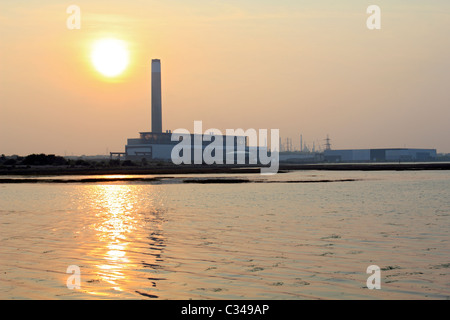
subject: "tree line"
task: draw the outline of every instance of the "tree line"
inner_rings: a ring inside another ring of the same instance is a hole
[[[106,167],[129,166],[145,166],[153,163],[144,159],[135,162],[128,160],[119,161],[118,159],[89,160],[81,159],[67,159],[63,157],[52,154],[31,154],[24,157],[20,156],[14,156],[8,157],[3,154],[0,157],[0,165],[5,166],[68,166],[73,167],[77,166],[90,167]]]

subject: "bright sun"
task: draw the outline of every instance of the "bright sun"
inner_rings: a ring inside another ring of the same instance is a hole
[[[113,77],[118,75],[122,73],[126,68],[129,62],[129,54],[125,42],[120,40],[114,39],[102,39],[95,42],[93,49],[91,53],[91,59],[94,66],[96,70],[105,76],[109,77]]]

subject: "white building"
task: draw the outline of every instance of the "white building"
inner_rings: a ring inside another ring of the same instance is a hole
[[[335,150],[324,150],[324,156],[325,160],[331,162],[348,162],[383,161],[391,162],[406,161],[432,161],[436,159],[437,154],[436,149],[421,149],[399,148],[391,148],[389,149],[357,149]]]

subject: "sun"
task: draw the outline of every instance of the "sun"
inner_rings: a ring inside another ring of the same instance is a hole
[[[91,60],[96,70],[106,77],[114,77],[119,75],[125,70],[129,63],[129,54],[126,43],[124,41],[112,38],[98,40],[94,43],[93,48],[91,52]]]

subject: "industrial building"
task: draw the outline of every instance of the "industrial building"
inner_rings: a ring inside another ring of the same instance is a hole
[[[324,150],[324,160],[330,162],[388,162],[411,161],[432,161],[436,159],[437,155],[436,149],[421,149],[399,148],[390,148],[386,149],[357,149],[335,150]]]
[[[110,156],[124,156],[128,160],[139,161],[143,159],[168,161],[172,161],[172,149],[181,142],[178,140],[172,141],[173,133],[169,130],[163,131],[162,118],[161,61],[155,58],[151,62],[151,132],[140,132],[138,138],[129,138],[125,147],[125,152],[111,152]],[[435,149],[410,149],[406,148],[378,149],[363,149],[331,150],[330,140],[327,135],[326,148],[323,153],[294,154],[291,152],[280,155],[280,161],[289,162],[317,162],[321,161],[334,162],[387,162],[410,161],[431,161],[436,159],[437,154]],[[261,151],[267,153],[267,147],[249,147],[247,136],[230,136],[220,135],[223,145],[222,153],[225,159],[232,151],[235,155],[235,159],[245,153],[246,161]],[[186,134],[191,142],[190,159],[194,159],[199,147],[204,151],[211,141],[216,141],[217,135],[213,138],[203,140],[204,134]],[[301,135],[301,151],[304,148]]]
[[[163,132],[162,125],[161,68],[161,63],[159,59],[153,59],[151,65],[151,132],[140,132],[139,138],[129,138],[125,147],[125,153],[117,152],[112,152],[110,156],[124,156],[128,160],[140,161],[141,159],[170,161],[173,148],[180,142],[178,141],[172,141],[172,133],[170,129]],[[225,159],[226,154],[230,152],[230,149],[235,151],[243,149],[244,152],[248,152],[248,140],[246,136],[228,136],[222,135],[223,147],[223,154]],[[194,159],[194,150],[199,147],[194,145],[194,141],[199,141],[198,134],[191,134],[190,139],[192,143],[191,152],[191,159]],[[209,141],[203,141],[203,137],[200,138],[202,151],[212,142]],[[230,141],[234,141],[232,146],[226,144]]]

